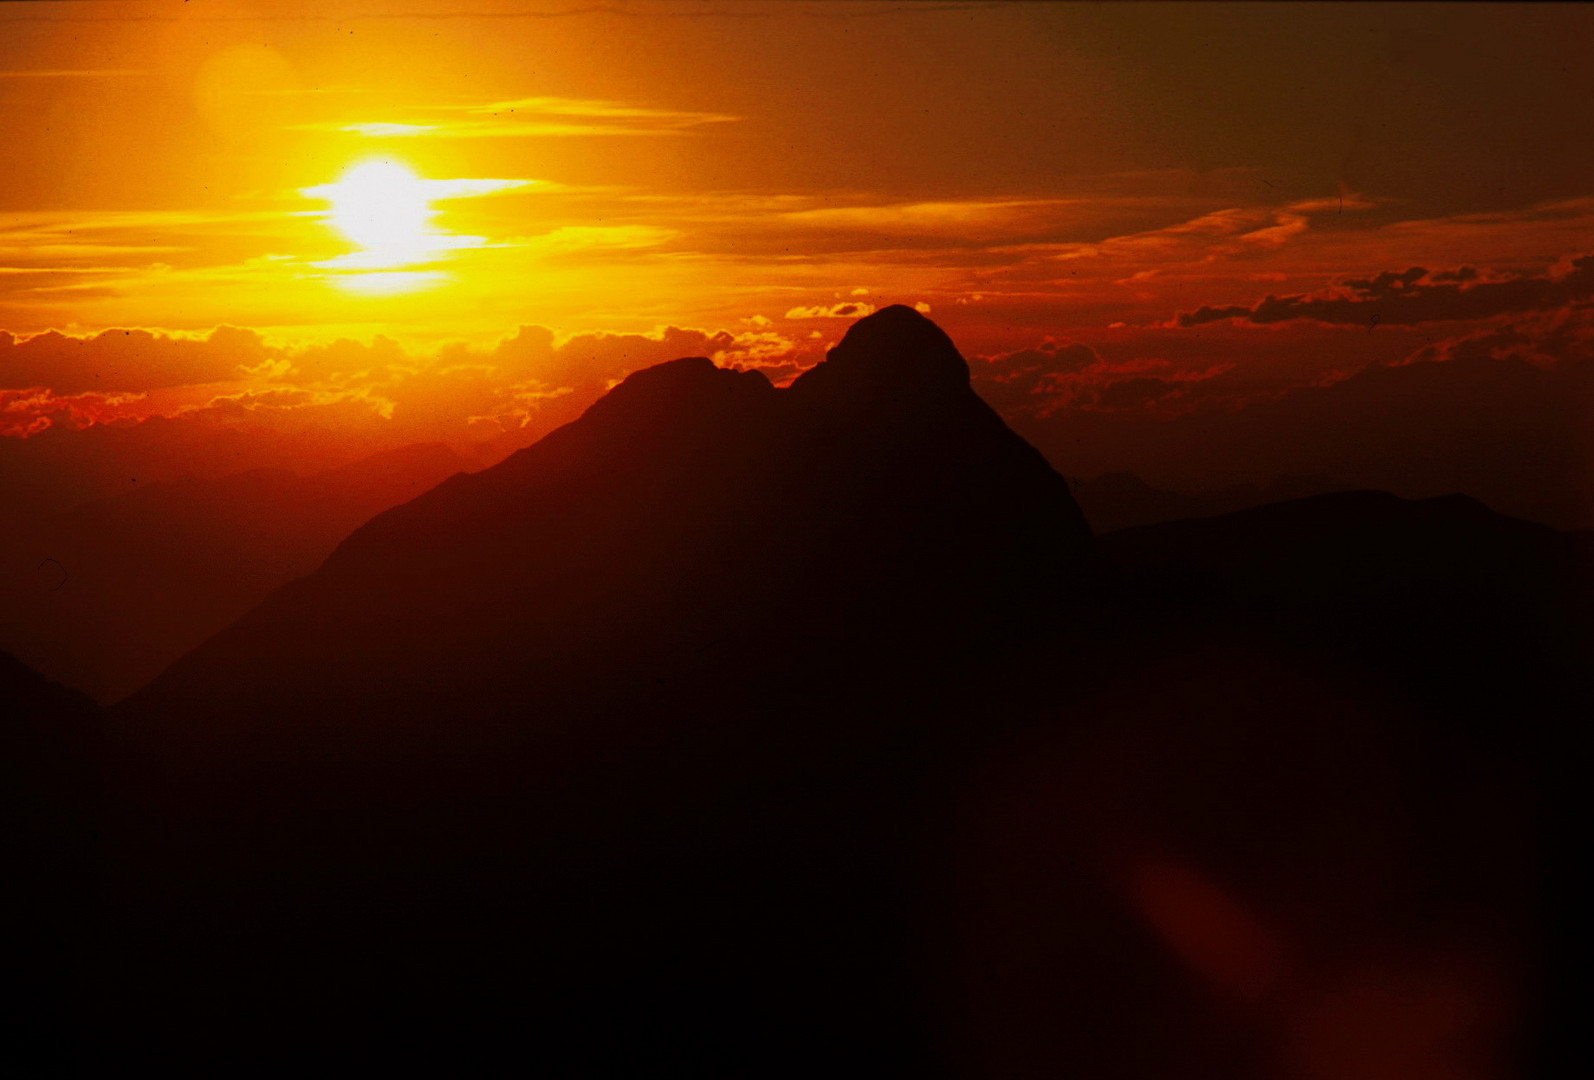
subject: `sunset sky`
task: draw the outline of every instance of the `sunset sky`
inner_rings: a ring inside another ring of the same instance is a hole
[[[161,0],[0,4],[0,429],[9,444],[148,419],[334,432],[346,452],[425,439],[498,447],[528,441],[633,368],[688,353],[767,370],[778,382],[815,361],[855,317],[887,303],[917,304],[954,336],[987,399],[1051,454],[1081,441],[1080,473],[1120,468],[1177,479],[1187,451],[1129,453],[1146,439],[1090,434],[1109,418],[1175,424],[1195,414],[1247,415],[1303,388],[1332,388],[1380,370],[1476,355],[1570,382],[1589,352],[1594,240],[1594,120],[1588,70],[1594,11],[1582,5],[827,3],[246,2]],[[1276,468],[1332,468],[1303,451]]]
[[[1560,902],[1575,861],[1549,822],[1570,798],[1572,719],[1589,711],[1594,577],[1594,4],[1001,0],[0,0],[0,736],[0,815],[26,827],[0,839],[0,945],[29,1001],[7,1033],[50,1065],[17,1075],[109,1075],[137,1060],[252,1074],[267,1060],[460,1064],[515,1053],[563,1074],[797,1075],[811,1062],[856,1061],[861,1075],[1280,1080],[1536,1077],[1572,1039]]]

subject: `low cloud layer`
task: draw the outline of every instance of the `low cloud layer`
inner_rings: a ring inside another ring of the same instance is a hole
[[[1578,380],[1591,364],[1594,255],[1576,255],[1539,271],[1505,270],[1481,260],[1436,270],[1423,266],[1343,276],[1332,292],[1303,292],[1248,305],[1203,304],[1181,319],[1107,323],[1083,303],[1070,331],[1027,331],[1055,318],[1055,309],[974,288],[934,305],[944,327],[969,357],[974,388],[1071,476],[1127,471],[1180,485],[1268,480],[1281,473],[1324,473],[1413,493],[1456,489],[1564,523],[1577,481],[1545,448],[1552,436],[1571,454],[1570,411],[1581,406],[1588,427],[1588,387]],[[120,328],[96,333],[0,334],[0,435],[0,485],[75,490],[212,468],[324,469],[387,448],[419,442],[443,442],[484,465],[573,418],[629,372],[684,356],[707,356],[723,366],[760,369],[781,385],[818,360],[851,320],[906,297],[863,277],[856,288],[750,291],[737,315],[703,329],[666,324],[651,332],[565,334],[529,323],[494,342],[416,346],[379,336],[309,345],[281,346],[259,331],[229,327],[185,333]],[[1202,294],[1235,286],[1172,266],[1124,275],[1111,288]],[[1486,463],[1529,461],[1513,473]]]
[[[1116,374],[1112,361],[1088,366],[1070,379],[1036,380],[1022,406],[1003,409],[1010,421],[1066,474],[1084,478],[1128,471],[1160,487],[1189,491],[1211,490],[1235,483],[1264,485],[1282,476],[1319,476],[1328,486],[1385,490],[1410,498],[1465,493],[1504,513],[1565,527],[1594,528],[1594,303],[1515,317],[1423,345],[1396,359],[1368,363],[1346,375],[1284,390],[1250,392],[1236,370],[1176,383],[1166,372],[1134,376]],[[1063,386],[1074,396],[1070,407],[1052,407],[1053,396]],[[975,382],[989,398],[989,383]]]
[[[81,336],[52,332],[25,338],[0,332],[0,497],[17,506],[38,498],[53,504],[141,483],[270,467],[309,472],[334,467],[383,450],[421,442],[446,442],[481,467],[572,419],[631,371],[684,356],[707,356],[723,366],[762,370],[775,382],[788,380],[822,355],[823,340],[796,340],[767,325],[740,331],[666,327],[649,334],[584,333],[562,338],[545,327],[527,325],[489,347],[449,344],[428,351],[405,348],[387,337],[289,348],[270,344],[255,331],[226,327],[190,336],[127,329]]]
[[[257,334],[250,331],[222,326],[203,336],[178,336],[152,333],[141,329],[117,329],[82,338],[53,331],[24,338],[0,330],[0,388],[46,388],[58,395],[117,392],[139,393],[166,387],[222,382],[240,377],[246,369],[263,363],[270,354]]]
[[[1370,278],[1345,280],[1342,289],[1332,294],[1269,296],[1253,306],[1203,307],[1176,317],[1178,326],[1189,327],[1229,319],[1264,325],[1302,319],[1334,324],[1403,325],[1489,318],[1502,315],[1547,310],[1594,296],[1594,254],[1576,258],[1544,275],[1481,280],[1477,269],[1470,266],[1432,273],[1423,267],[1413,267],[1403,272],[1384,272]]]

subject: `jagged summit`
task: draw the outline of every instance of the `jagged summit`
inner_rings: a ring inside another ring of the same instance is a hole
[[[672,416],[689,421],[694,417],[715,413],[726,408],[744,408],[751,402],[775,397],[775,388],[761,372],[719,368],[707,357],[687,357],[655,365],[630,374],[590,408],[584,416],[595,422],[621,418],[626,422],[637,422],[647,415],[662,420]]]
[[[612,407],[616,404],[645,394],[683,400],[711,387],[731,392],[738,391],[756,393],[773,389],[764,375],[757,371],[743,372],[718,367],[709,358],[700,356],[682,358],[654,365],[630,374],[594,406]]]

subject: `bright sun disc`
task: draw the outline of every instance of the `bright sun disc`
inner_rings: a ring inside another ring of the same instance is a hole
[[[334,183],[306,189],[305,194],[331,202],[329,221],[348,239],[364,248],[359,261],[368,268],[391,267],[425,259],[433,247],[435,238],[428,225],[432,215],[426,183],[407,168],[389,161],[367,161],[351,167]]]

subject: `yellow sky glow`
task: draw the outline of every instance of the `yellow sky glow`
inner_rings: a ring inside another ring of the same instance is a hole
[[[125,327],[199,335],[226,324],[305,348],[382,336],[426,358],[456,341],[481,351],[531,325],[565,338],[604,333],[661,336],[671,325],[739,341],[726,355],[810,358],[866,305],[924,304],[970,355],[994,355],[1067,338],[1118,351],[1170,383],[1227,365],[1264,385],[1344,373],[1397,333],[1386,323],[1348,350],[1321,323],[1210,323],[1179,329],[1179,313],[1257,304],[1265,295],[1317,294],[1408,267],[1535,275],[1591,247],[1594,119],[1554,102],[1581,100],[1577,73],[1594,38],[1594,16],[1576,6],[1180,5],[671,2],[572,8],[549,0],[283,2],[0,4],[0,121],[12,147],[0,180],[0,330],[22,338],[55,329],[82,336]]]

